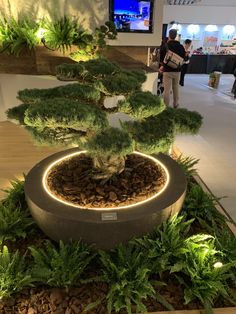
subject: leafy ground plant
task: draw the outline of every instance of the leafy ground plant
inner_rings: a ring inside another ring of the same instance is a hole
[[[102,273],[101,280],[102,280],[110,284],[109,292],[107,296],[108,306],[108,311],[110,314],[113,309],[116,313],[123,309],[125,309],[130,314],[132,310],[132,304],[137,305],[137,312],[145,312],[146,308],[143,303],[142,300],[147,298],[148,296],[155,297],[155,292],[149,281],[149,276],[150,270],[144,262],[144,256],[140,253],[130,247],[119,246],[116,251],[110,254],[102,251],[100,253],[100,259],[102,266]]]
[[[234,304],[236,304],[230,297],[231,293],[227,282],[232,276],[231,269],[234,265],[232,263],[222,264],[221,259],[221,252],[216,250],[213,237],[208,235],[196,235],[189,238],[187,242],[187,250],[182,254],[182,258],[171,268],[171,272],[178,274],[176,276],[179,281],[184,287],[184,291],[185,305],[192,301],[198,299],[203,305],[207,314],[212,314],[213,312],[212,307],[216,299],[221,296]]]
[[[163,271],[167,271],[171,267],[186,248],[185,240],[190,228],[193,219],[186,221],[184,216],[178,216],[176,215],[164,222],[159,226],[158,226],[154,232],[141,238],[137,239],[133,241],[134,245],[140,249],[140,252],[143,252],[148,258],[149,263],[152,274],[157,274],[161,275]]]
[[[185,174],[188,181],[189,183],[193,176],[197,175],[197,169],[194,167],[198,164],[199,160],[189,156],[184,156],[181,154],[176,160],[181,167]]]
[[[57,287],[63,287],[67,288],[81,279],[81,276],[89,263],[94,256],[91,252],[90,247],[79,242],[72,242],[68,244],[64,244],[61,240],[58,246],[53,244],[48,240],[43,248],[39,248],[31,247],[29,248],[33,257],[34,261],[34,265],[32,271],[32,275],[35,279],[36,282],[45,284],[50,286]]]
[[[33,232],[34,230],[33,225],[34,227],[35,223],[30,214],[28,211],[24,211],[20,208],[18,207],[14,208],[0,203],[0,240],[5,241],[5,240],[9,240],[16,241],[16,239],[20,238],[24,238],[29,234]]]
[[[28,208],[28,206],[25,199],[24,186],[24,180],[15,179],[10,182],[11,183],[11,187],[8,188],[3,190],[6,194],[6,196],[2,201],[4,205],[15,207],[21,207],[19,208],[24,209]]]
[[[18,251],[14,252],[15,253],[10,253],[7,247],[3,245],[3,247],[0,251],[0,298],[4,297],[8,297],[14,293],[21,291],[24,287],[33,287],[33,280],[31,276],[29,267],[26,262],[24,257],[20,255]]]
[[[13,186],[3,191],[7,193],[5,198],[0,201],[0,240],[4,241],[6,240],[10,240],[14,241],[19,238],[25,238],[27,234],[29,234],[35,231],[34,227],[35,223],[30,214],[28,207],[26,203],[24,189],[24,181],[18,180],[13,180],[10,184]]]
[[[183,209],[186,214],[188,218],[195,218],[203,228],[211,229],[212,230],[216,230],[223,227],[227,228],[226,222],[228,221],[227,217],[220,213],[215,207],[218,199],[208,193],[204,192],[202,188],[198,184],[194,184],[190,186],[190,187],[184,202]]]
[[[113,311],[118,312],[124,309],[129,314],[135,309],[136,313],[148,311],[142,301],[150,297],[156,299],[173,309],[154,289],[153,286],[149,279],[150,273],[150,269],[145,255],[132,245],[125,246],[120,244],[117,249],[109,253],[100,250],[100,261],[102,266],[101,275],[98,279],[109,284],[109,291],[107,295],[107,304],[108,314]],[[156,282],[155,284],[164,285],[160,282]]]

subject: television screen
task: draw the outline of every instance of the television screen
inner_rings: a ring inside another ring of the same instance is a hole
[[[135,32],[148,33],[152,33],[153,9],[153,0],[110,0],[110,20],[114,22],[115,25],[118,32]]]

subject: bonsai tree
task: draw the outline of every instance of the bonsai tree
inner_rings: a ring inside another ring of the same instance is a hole
[[[177,133],[188,133],[195,134],[200,128],[202,121],[200,114],[181,108],[177,109],[167,108],[161,98],[147,91],[141,91],[142,84],[146,79],[145,72],[138,70],[126,70],[104,58],[100,58],[74,64],[63,64],[57,67],[57,76],[58,80],[75,81],[67,85],[46,89],[26,89],[18,92],[18,97],[23,103],[7,111],[8,117],[16,119],[30,130],[37,142],[45,144],[73,145],[86,150],[93,160],[93,174],[95,178],[110,178],[112,175],[123,172],[126,156],[136,150],[149,154],[162,152],[167,153]],[[119,129],[111,127],[108,122],[108,115],[120,112],[125,113],[130,116],[130,121],[122,122]],[[115,107],[107,108],[104,101],[109,96],[124,96],[117,103]]]

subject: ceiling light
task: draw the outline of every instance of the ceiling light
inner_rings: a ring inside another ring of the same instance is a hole
[[[223,28],[223,33],[229,35],[233,35],[233,34],[235,31],[235,26],[231,25],[225,25]]]
[[[191,34],[195,34],[199,33],[200,29],[200,26],[195,24],[190,24],[187,28],[188,33]]]
[[[219,28],[215,25],[208,25],[205,27],[205,31],[212,32],[219,30],[217,29]]]

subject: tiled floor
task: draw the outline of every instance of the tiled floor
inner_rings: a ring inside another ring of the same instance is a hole
[[[218,197],[227,196],[221,200],[221,203],[233,219],[236,221],[236,133],[236,101],[232,99],[230,91],[234,81],[233,75],[223,75],[218,90],[214,90],[207,87],[208,75],[187,75],[186,78],[185,86],[181,88],[181,103],[183,107],[200,112],[204,118],[204,122],[199,134],[195,136],[178,136],[176,143],[177,147],[186,155],[190,155],[200,159],[198,168],[201,177],[215,195]]]
[[[221,203],[236,222],[236,110],[236,102],[230,97],[230,90],[234,80],[233,75],[223,75],[218,90],[212,90],[207,87],[208,75],[186,75],[185,87],[181,87],[181,106],[198,111],[204,116],[204,122],[199,134],[195,136],[178,136],[176,144],[183,153],[200,159],[199,165],[198,169],[201,177],[216,196],[228,196],[221,201]],[[17,90],[27,88],[40,87],[38,88],[52,87],[64,83],[58,81],[51,77],[42,77],[19,75],[6,75],[0,74],[0,169],[0,188],[6,183],[7,179],[14,177],[13,171],[9,172],[8,166],[13,163],[17,166],[17,174],[25,172],[39,160],[44,157],[52,153],[53,149],[41,148],[36,148],[33,144],[27,132],[20,127],[10,124],[10,122],[4,122],[6,118],[5,112],[7,108],[14,106],[19,103],[16,99]],[[27,154],[31,155],[29,163],[27,161]]]

